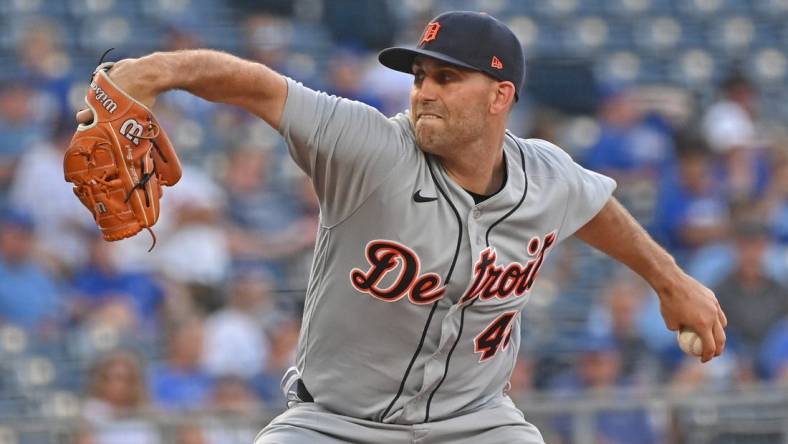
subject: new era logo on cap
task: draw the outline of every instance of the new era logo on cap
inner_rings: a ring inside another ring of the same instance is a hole
[[[491,63],[491,67],[501,70],[503,69],[503,65],[501,61],[495,56],[493,56],[492,59]]]

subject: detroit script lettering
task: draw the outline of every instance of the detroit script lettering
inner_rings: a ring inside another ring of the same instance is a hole
[[[435,273],[421,273],[421,262],[417,254],[405,245],[389,240],[374,240],[367,244],[365,255],[369,266],[366,271],[356,268],[350,271],[350,282],[356,290],[386,302],[396,302],[406,296],[412,304],[424,305],[440,300],[446,293],[440,276]],[[505,266],[496,264],[497,254],[492,246],[481,251],[473,269],[474,274],[471,282],[458,304],[471,304],[477,299],[484,301],[496,298],[500,300],[523,295],[531,289],[547,253],[556,242],[557,235],[554,230],[542,238],[532,237],[527,246],[527,254],[533,257],[524,263],[513,262]],[[508,312],[506,325],[496,329],[501,337],[501,341],[496,341],[493,349],[480,347],[480,337],[476,338],[476,349],[482,356],[481,362],[491,358],[499,348],[505,348],[510,334],[510,324],[517,312]],[[388,274],[395,281],[384,288],[381,283]],[[500,323],[500,317],[492,323]]]

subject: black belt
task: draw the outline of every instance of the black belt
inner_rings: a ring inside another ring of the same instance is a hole
[[[296,382],[296,393],[299,399],[303,402],[314,402],[314,398],[307,389],[302,379],[299,378]]]

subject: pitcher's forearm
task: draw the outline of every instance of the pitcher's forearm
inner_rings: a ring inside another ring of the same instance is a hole
[[[287,93],[286,81],[281,75],[261,64],[245,60],[227,53],[213,50],[199,49],[171,52],[158,52],[135,60],[135,72],[139,77],[139,81],[146,82],[156,95],[174,89],[182,89],[209,101],[237,105],[261,117],[274,127],[278,126]]]
[[[671,255],[655,242],[649,235],[617,200],[612,198],[597,215],[576,233],[577,237],[626,265],[643,278],[660,294],[668,288],[679,272],[683,274]]]

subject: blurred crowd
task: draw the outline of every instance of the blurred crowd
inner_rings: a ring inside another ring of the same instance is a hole
[[[74,113],[81,105],[93,55],[70,48],[62,35],[79,31],[45,14],[27,17],[0,72],[0,424],[11,418],[45,416],[50,394],[72,394],[73,410],[59,403],[60,413],[80,418],[75,443],[169,443],[149,415],[212,411],[210,418],[179,423],[173,433],[179,443],[249,443],[264,421],[249,414],[285,408],[278,381],[293,361],[320,209],[308,179],[293,164],[279,135],[264,123],[234,108],[209,103],[179,91],[164,94],[155,107],[185,166],[181,183],[165,190],[155,249],[146,233],[115,243],[103,242],[89,214],[63,179],[62,157],[75,128]],[[618,180],[617,197],[687,271],[715,291],[728,318],[728,347],[722,357],[705,366],[683,355],[662,322],[657,299],[642,280],[576,241],[569,241],[554,252],[536,284],[522,318],[523,350],[512,376],[511,397],[520,401],[539,391],[558,398],[588,391],[602,393],[665,387],[683,391],[732,388],[757,384],[788,384],[788,138],[785,117],[762,111],[764,94],[744,70],[733,67],[701,91],[662,82],[658,87],[598,75],[593,85],[593,107],[580,113],[524,97],[513,113],[510,127],[520,136],[545,138],[565,148],[579,163]],[[406,110],[411,79],[375,64],[375,51],[396,41],[412,42],[436,9],[415,7],[405,22],[388,1],[325,1],[319,15],[297,9],[308,2],[227,2],[228,19],[237,36],[231,48],[236,54],[263,63],[314,88],[371,104],[388,116]],[[644,411],[597,415],[596,431],[602,443],[662,443],[669,437]],[[224,41],[207,32],[189,11],[161,27],[148,51],[221,46]],[[542,425],[550,442],[571,442],[571,417],[554,417]],[[242,426],[229,426],[216,419],[228,416],[249,418]],[[141,56],[120,47],[115,57]]]

